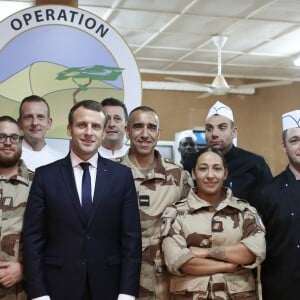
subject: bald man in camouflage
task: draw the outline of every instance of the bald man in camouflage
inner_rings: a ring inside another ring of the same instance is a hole
[[[151,108],[146,106],[136,107],[130,114],[127,125],[126,132],[127,136],[130,140],[130,148],[126,155],[116,160],[131,168],[135,182],[138,196],[140,214],[142,231],[142,238],[143,258],[141,272],[139,299],[148,300],[164,300],[169,299],[169,277],[162,261],[160,250],[160,218],[165,208],[171,204],[185,197],[189,191],[192,184],[192,180],[188,173],[170,159],[163,158],[155,148],[160,135],[159,120],[157,113]]]

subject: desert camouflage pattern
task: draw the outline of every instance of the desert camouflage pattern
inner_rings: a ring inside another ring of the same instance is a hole
[[[190,175],[171,159],[163,158],[160,156],[159,152],[155,150],[156,166],[146,175],[133,165],[127,154],[121,158],[116,160],[131,168],[135,182],[139,204],[142,233],[142,248],[143,252],[142,259],[139,299],[148,300],[162,300],[169,299],[169,275],[162,261],[160,247],[160,221],[162,214],[166,207],[177,201],[186,197],[193,183]]]
[[[265,230],[260,218],[257,213],[255,208],[249,205],[248,202],[233,197],[231,190],[227,188],[226,193],[226,198],[215,208],[205,201],[200,199],[192,189],[187,198],[178,202],[165,210],[162,217],[161,233],[162,237],[162,250],[166,264],[169,270],[173,275],[170,281],[171,299],[216,299],[220,300],[235,299],[257,299],[257,295],[255,289],[255,281],[253,275],[252,269],[258,266],[264,260],[266,251],[265,234]],[[195,257],[189,250],[190,246],[207,248],[237,244],[242,243],[257,256],[254,263],[250,265],[243,265],[241,269],[234,273],[218,273],[206,276],[198,276],[184,275],[179,268],[190,259]]]
[[[20,160],[18,174],[9,178],[0,175],[0,221],[1,219],[0,228],[1,232],[0,239],[0,261],[18,262],[22,263],[22,251],[20,241],[20,236],[23,224],[23,217],[29,191],[33,177],[33,173],[29,172],[22,160]],[[10,288],[4,288],[0,283],[0,300],[26,300],[27,298],[23,289],[23,283],[19,283]]]

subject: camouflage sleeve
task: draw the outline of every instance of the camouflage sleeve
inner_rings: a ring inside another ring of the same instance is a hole
[[[172,274],[180,276],[181,275],[185,275],[180,271],[180,267],[190,259],[195,257],[190,251],[187,247],[186,241],[182,233],[180,222],[179,223],[177,212],[175,207],[167,207],[162,216],[161,231],[162,242],[161,246],[165,263],[168,269]]]
[[[262,221],[255,208],[249,205],[244,211],[243,214],[244,218],[243,223],[243,237],[241,243],[245,245],[250,251],[256,255],[256,260],[252,265],[243,266],[246,268],[254,268],[261,264],[265,258],[266,254],[265,228]]]
[[[182,186],[181,194],[181,198],[179,199],[183,199],[187,197],[191,188],[194,186],[193,180],[189,172],[185,170],[182,170],[182,175],[181,188]]]

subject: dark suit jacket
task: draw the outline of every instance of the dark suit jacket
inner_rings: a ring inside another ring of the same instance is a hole
[[[76,187],[70,156],[38,169],[37,168],[30,192],[25,213],[23,235],[23,245],[24,265],[27,289],[31,298],[50,294],[51,300],[81,300],[87,280],[90,287],[92,298],[96,300],[103,299],[107,300],[116,299],[119,293],[137,295],[139,282],[141,258],[141,239],[140,224],[136,192],[131,170],[124,166],[99,156],[95,189],[91,215],[89,221],[85,223]]]
[[[300,197],[300,182],[291,171],[289,165],[285,170],[276,176],[271,183],[261,187],[260,191],[257,198],[257,211],[261,214],[263,222],[266,228],[266,239],[267,247],[266,258],[262,265],[261,271],[262,293],[264,300],[281,300],[285,299],[294,300],[298,300],[300,296],[300,253],[299,249],[300,239]]]

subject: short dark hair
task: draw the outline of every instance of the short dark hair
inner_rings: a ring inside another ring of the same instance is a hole
[[[201,149],[196,154],[192,156],[193,160],[192,168],[194,171],[197,163],[198,158],[203,154],[207,152],[212,152],[216,154],[221,158],[224,168],[227,169],[227,166],[225,158],[221,151],[217,149],[210,146],[208,146]]]
[[[128,119],[130,120],[131,117],[134,112],[139,111],[148,112],[152,112],[157,116],[158,116],[156,111],[152,108],[148,106],[139,106],[135,108],[129,113],[129,115]]]
[[[130,118],[132,114],[136,111],[140,110],[146,112],[152,112],[156,114],[157,116],[157,112],[152,108],[148,106],[139,106],[135,108],[130,112],[129,117]]]
[[[286,147],[286,142],[287,130],[289,129],[287,129],[283,131],[282,134],[282,142],[284,147]]]
[[[41,102],[45,104],[47,108],[47,116],[50,117],[50,109],[49,105],[45,99],[39,96],[35,95],[32,95],[25,97],[22,101],[19,107],[19,118],[21,118],[22,112],[22,108],[25,102],[26,103],[31,103],[35,102],[37,103],[41,103]]]
[[[108,106],[117,106],[122,107],[124,114],[126,122],[128,119],[128,112],[126,107],[124,103],[124,102],[121,101],[115,98],[111,97],[110,98],[106,98],[101,101],[101,104],[103,107]]]
[[[2,115],[4,116],[0,116],[0,122],[8,122],[13,123],[17,125],[19,127],[18,123],[13,117],[6,115]]]
[[[106,115],[103,109],[103,106],[98,102],[94,100],[84,100],[79,102],[78,102],[70,109],[68,117],[68,124],[71,125],[72,125],[73,121],[73,115],[76,110],[80,107],[83,107],[89,110],[100,112],[104,112],[103,113],[105,116],[105,124],[107,119],[106,116]]]

